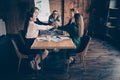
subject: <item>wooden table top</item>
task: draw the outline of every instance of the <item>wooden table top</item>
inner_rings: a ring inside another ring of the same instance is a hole
[[[76,47],[73,42],[72,39],[65,39],[57,42],[50,40],[52,41],[39,41],[36,39],[35,39],[31,47],[31,49],[55,49],[53,48],[62,49],[75,49]]]

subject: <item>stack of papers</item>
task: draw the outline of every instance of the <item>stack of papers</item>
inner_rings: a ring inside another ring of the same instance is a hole
[[[49,36],[43,36],[35,38],[38,39],[36,40],[41,42],[46,41],[51,41],[51,40],[55,42],[57,42],[67,39],[71,39],[69,37],[63,36],[51,36],[53,37]]]
[[[71,39],[69,37],[65,36],[60,36],[60,37],[62,40],[67,39]]]
[[[43,37],[37,37],[37,41],[42,41],[40,42],[44,41],[48,41],[46,37],[45,36]]]
[[[53,36],[52,39],[52,41],[58,42],[66,39],[69,39],[69,37],[63,36]]]
[[[57,36],[53,36],[51,40],[55,42],[58,42],[62,40],[61,38]]]

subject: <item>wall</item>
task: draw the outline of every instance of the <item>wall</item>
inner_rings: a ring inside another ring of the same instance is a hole
[[[62,5],[61,7],[62,3],[62,0],[49,0],[50,2],[50,12],[52,12],[54,10],[58,10],[59,14],[59,15],[63,16],[61,15],[62,13]]]
[[[89,13],[86,11],[89,9],[90,3],[91,0],[64,0],[64,23],[65,25],[68,21],[69,17],[69,12],[70,8],[75,8],[76,9],[83,15],[84,19],[85,27],[87,28],[88,27],[89,19]]]
[[[30,10],[30,8],[34,6],[34,0],[8,0],[10,1],[6,0],[1,0],[0,3],[0,18],[1,18],[5,21],[6,25],[7,33],[16,33],[20,30],[23,29],[24,21],[26,15],[25,15],[28,10]],[[51,12],[55,9],[59,11],[60,15],[63,16],[63,11],[61,10],[64,10],[64,16],[65,17],[61,19],[64,19],[64,23],[67,23],[69,16],[69,9],[73,7],[75,8],[79,8],[78,9],[81,14],[83,14],[84,19],[85,23],[85,27],[89,26],[88,25],[89,19],[89,14],[87,13],[87,9],[88,9],[90,4],[90,0],[50,0],[50,10]],[[63,9],[63,5],[64,7],[64,9]],[[63,4],[64,1],[64,5]]]
[[[24,21],[26,12],[33,6],[34,6],[33,1],[34,0],[8,0],[10,1],[4,0],[2,0],[0,1],[2,5],[0,7],[0,14],[1,12],[0,17],[1,18],[5,21],[6,25],[7,34],[8,33],[17,33],[18,31],[19,30],[23,28]]]

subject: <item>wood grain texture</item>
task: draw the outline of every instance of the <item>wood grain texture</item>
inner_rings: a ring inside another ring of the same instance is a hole
[[[51,41],[45,41],[41,42],[36,39],[33,43],[31,47],[31,49],[55,49],[53,48],[62,49],[72,49],[76,48],[76,47],[71,39],[68,39],[57,42]]]
[[[6,25],[7,33],[16,33],[20,30],[23,29],[24,25],[25,15],[26,17],[26,12],[31,9],[32,6],[33,8],[34,4],[34,0],[19,0],[15,1],[17,0],[11,1],[1,0],[1,4],[0,7],[1,11],[0,14],[0,18],[1,18],[5,21]],[[85,27],[89,27],[86,25],[88,25],[89,19],[89,13],[87,13],[87,9],[88,9],[90,4],[89,4],[91,0],[64,0],[64,8],[63,6],[63,2],[62,2],[63,0],[49,0],[50,2],[50,11],[52,14],[52,11],[56,9],[57,10],[59,11],[59,15],[62,17],[64,13],[64,23],[65,25],[68,21],[69,17],[69,10],[70,8],[74,8],[78,9],[78,11],[82,14],[83,14],[85,25]]]
[[[65,14],[64,19],[64,24],[67,24],[69,19],[69,12],[70,8],[74,8],[78,10],[79,13],[83,15],[85,26],[85,28],[88,28],[89,20],[89,14],[87,10],[88,10],[90,6],[90,1],[92,0],[65,0],[64,5],[64,16]]]

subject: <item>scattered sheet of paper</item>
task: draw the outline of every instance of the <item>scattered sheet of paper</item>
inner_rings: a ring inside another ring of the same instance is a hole
[[[42,41],[40,42],[44,41],[48,41],[46,37],[45,36],[43,37],[37,37],[37,41]]]
[[[53,36],[51,40],[57,42],[61,41],[62,39],[56,36]]]
[[[47,41],[51,41],[51,40],[55,42],[57,42],[67,39],[71,39],[69,37],[65,36],[52,36],[52,37],[49,35],[45,36],[41,36],[36,38],[38,42],[39,41],[42,41],[40,42]]]
[[[66,39],[69,39],[69,37],[63,36],[53,36],[52,39],[52,41],[58,42]]]
[[[65,36],[59,36],[62,40],[69,39],[71,39],[69,37]]]

